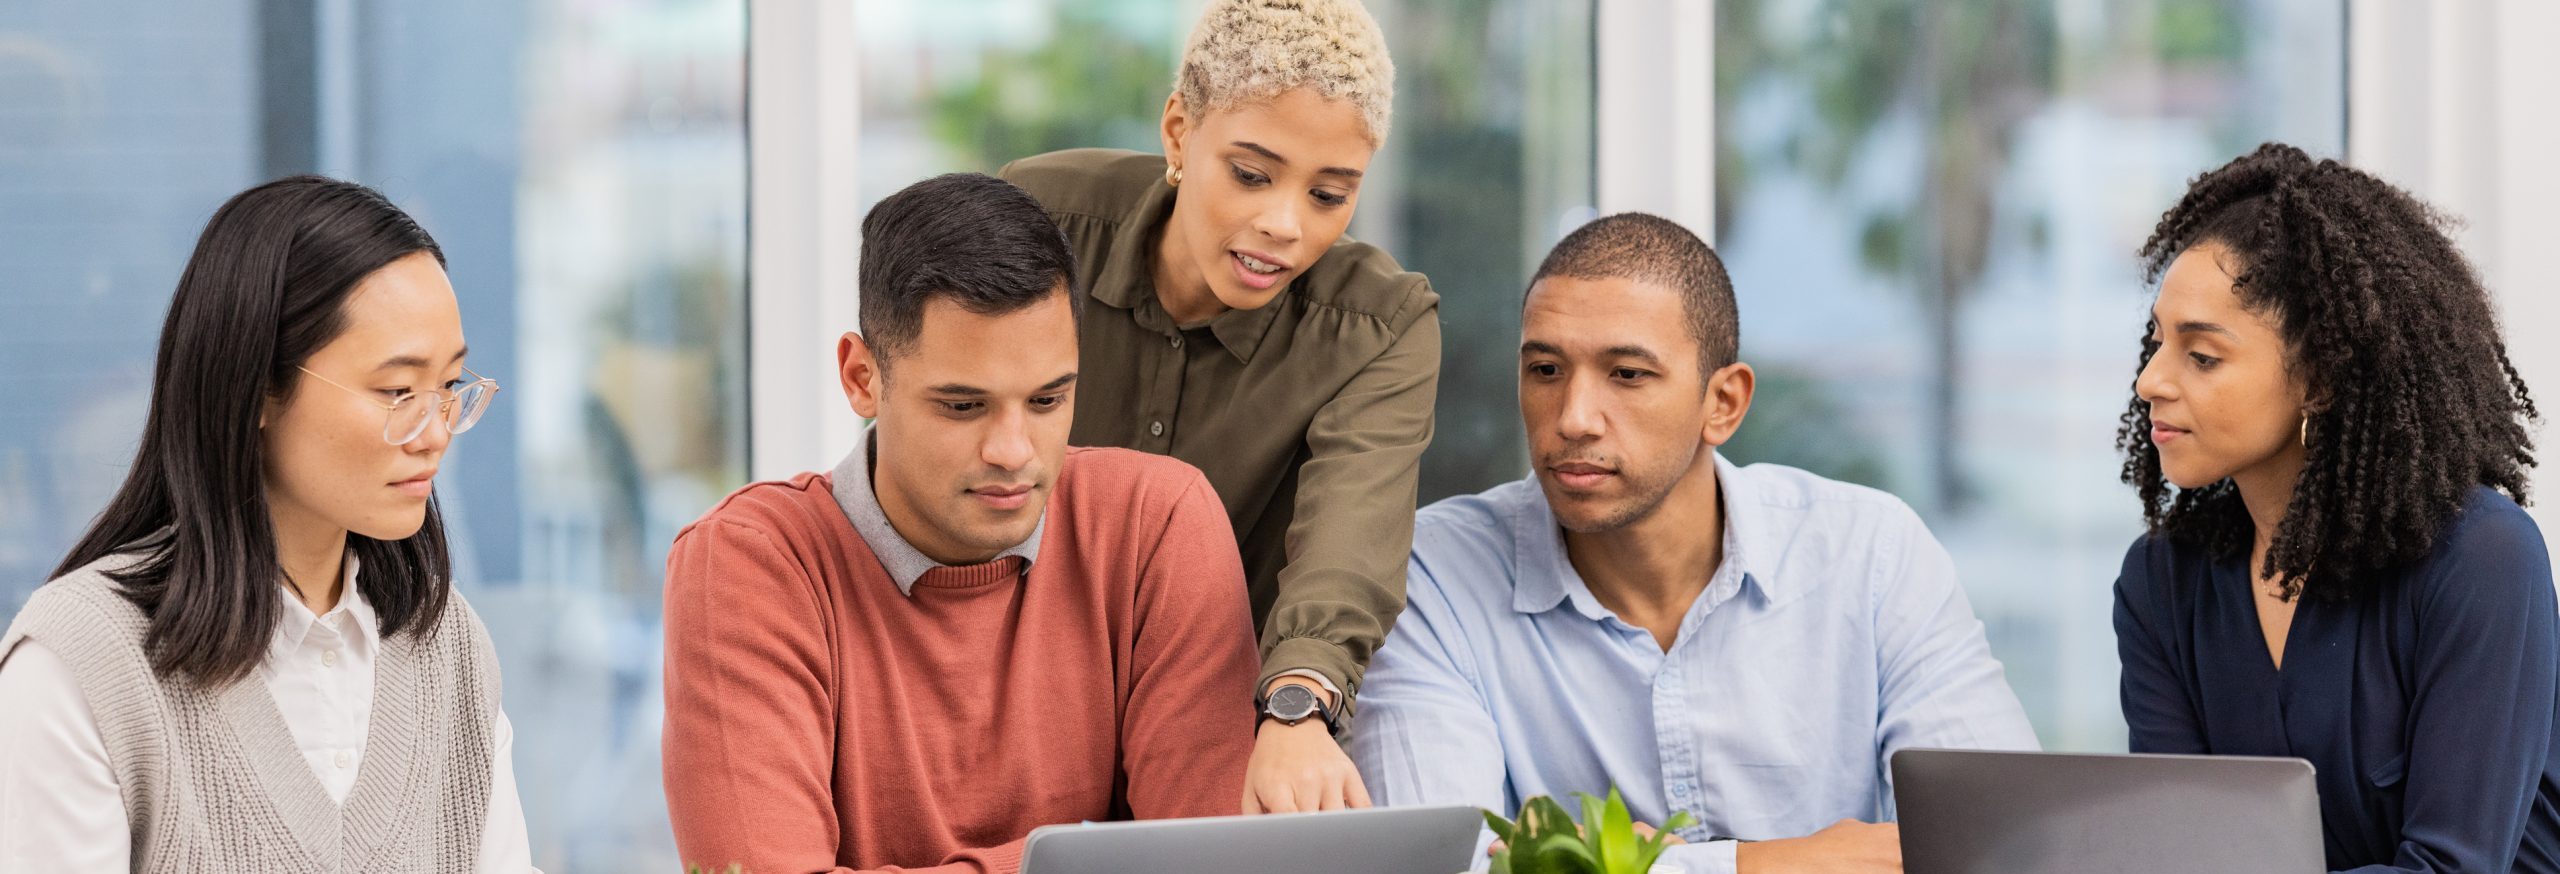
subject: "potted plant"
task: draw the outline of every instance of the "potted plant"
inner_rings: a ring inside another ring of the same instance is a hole
[[[1483,814],[1502,845],[1492,858],[1490,874],[1648,874],[1671,839],[1670,833],[1693,823],[1693,818],[1685,811],[1674,814],[1655,834],[1640,836],[1620,792],[1613,787],[1605,801],[1586,793],[1576,793],[1584,814],[1578,824],[1559,803],[1545,795],[1526,800],[1515,822],[1488,810]]]

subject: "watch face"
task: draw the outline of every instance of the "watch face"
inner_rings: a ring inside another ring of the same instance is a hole
[[[1276,718],[1292,721],[1303,720],[1316,711],[1317,700],[1313,692],[1303,685],[1290,684],[1283,686],[1271,695],[1266,705],[1266,712]]]

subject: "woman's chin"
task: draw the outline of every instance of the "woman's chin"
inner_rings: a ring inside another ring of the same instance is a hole
[[[2190,491],[2206,487],[2227,478],[2227,474],[2208,472],[2183,470],[2173,467],[2164,466],[2162,472],[2163,478],[2178,489]]]
[[[414,511],[386,513],[380,516],[349,527],[350,532],[373,540],[387,542],[405,540],[417,534],[424,527],[425,515],[422,507]]]

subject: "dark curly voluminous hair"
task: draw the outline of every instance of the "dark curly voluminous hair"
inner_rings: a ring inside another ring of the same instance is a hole
[[[2379,571],[2423,557],[2473,487],[2488,484],[2520,503],[2527,501],[2527,470],[2535,464],[2527,424],[2540,416],[2508,356],[2488,292],[2444,230],[2447,220],[2408,193],[2363,172],[2280,143],[2270,143],[2194,180],[2140,250],[2147,282],[2156,283],[2178,255],[2203,242],[2219,243],[2237,257],[2235,286],[2245,308],[2272,317],[2288,347],[2288,366],[2304,379],[2309,402],[2304,468],[2259,574],[2282,578],[2285,594],[2343,598],[2360,594]],[[2126,457],[2120,478],[2138,489],[2149,529],[2229,559],[2249,555],[2254,526],[2229,479],[2191,490],[2168,484],[2151,438],[2148,405],[2137,392],[2122,415],[2117,445]],[[2158,348],[2155,326],[2145,332],[2140,363],[2146,367]]]

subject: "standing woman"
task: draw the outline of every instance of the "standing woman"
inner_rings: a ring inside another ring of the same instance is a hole
[[[509,763],[512,733],[500,709],[499,668],[483,625],[450,585],[450,563],[432,484],[450,440],[485,412],[497,385],[468,370],[457,302],[432,237],[376,191],[350,183],[306,175],[267,183],[235,196],[211,218],[178,285],[160,339],[149,414],[131,471],[109,506],[0,639],[0,871],[519,872],[530,870],[527,834]]]
[[[1402,608],[1420,456],[1430,441],[1440,357],[1437,298],[1422,275],[1402,270],[1385,251],[1345,238],[1372,155],[1388,133],[1393,71],[1378,25],[1356,0],[1212,0],[1193,31],[1161,118],[1162,155],[1084,148],[1019,159],[1001,173],[1036,196],[1064,228],[1077,255],[1076,289],[1095,305],[1083,307],[1079,406],[1070,441],[1172,455],[1201,469],[1219,494],[1238,538],[1262,643],[1264,716],[1247,772],[1245,812],[1332,809],[1369,803],[1356,769],[1334,741],[1372,654]]]
[[[2134,752],[2302,757],[2315,765],[2329,866],[2360,871],[2560,871],[2560,608],[2542,535],[2521,508],[2532,458],[2526,424],[2538,416],[2506,353],[2488,293],[2429,209],[2406,193],[2360,171],[2272,143],[2196,180],[2141,251],[2160,288],[2119,443],[2127,455],[2122,478],[2139,489],[2149,530],[2127,553],[2115,594],[2124,705]]]

